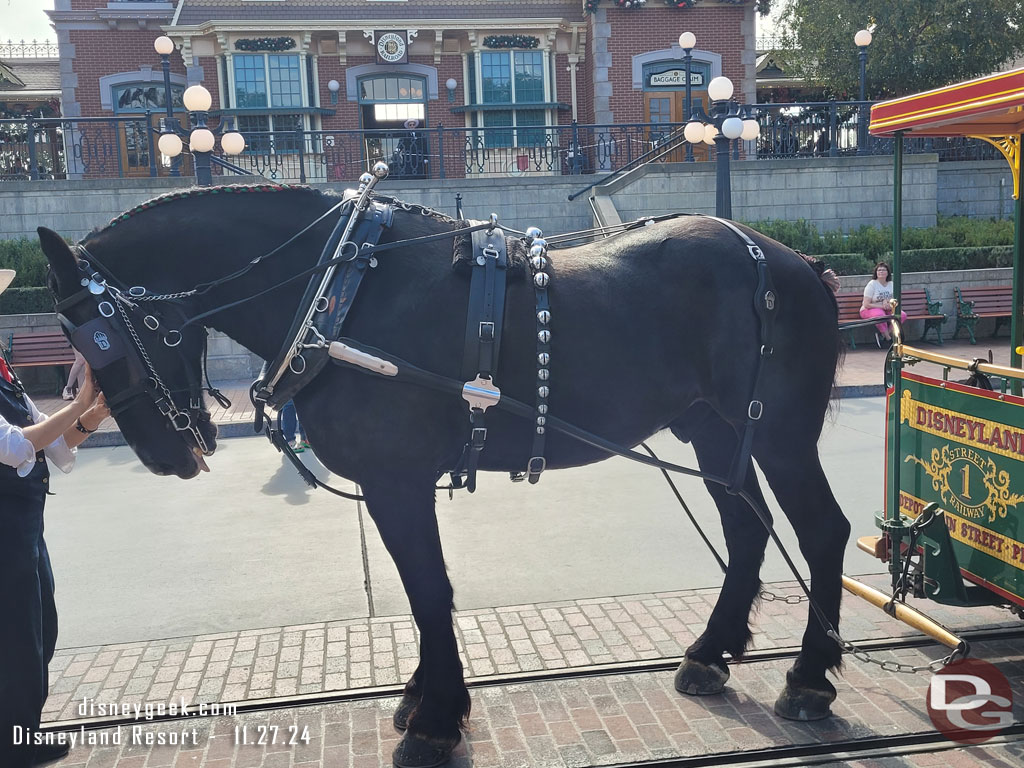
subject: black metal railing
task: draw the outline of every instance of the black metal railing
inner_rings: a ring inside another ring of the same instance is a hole
[[[152,129],[154,122],[150,115],[136,117],[94,118],[32,118],[0,120],[0,181],[78,178],[102,178],[158,175],[161,161]]]
[[[393,179],[435,179],[608,174],[653,157],[656,162],[682,162],[685,158],[685,148],[668,144],[679,123],[587,125],[574,124],[537,126],[433,128],[422,130],[342,130],[245,132],[246,150],[230,162],[234,167],[278,181],[350,181],[381,159],[389,163]],[[169,162],[156,151],[155,116],[99,118],[31,118],[0,120],[0,180],[148,176],[167,175]],[[754,105],[762,133],[756,141],[734,143],[734,157],[748,159],[813,158],[892,153],[892,141],[867,136],[868,102],[813,102]],[[977,139],[907,139],[907,153],[936,152],[941,160],[988,159],[999,157],[996,149]],[[696,156],[697,161],[712,160],[714,153],[701,149]],[[215,173],[231,173],[220,165]]]

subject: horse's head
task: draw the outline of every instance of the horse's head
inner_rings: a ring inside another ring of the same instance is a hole
[[[197,326],[177,331],[186,314],[183,305],[170,301],[132,301],[140,297],[107,268],[125,263],[118,251],[116,236],[104,238],[91,263],[83,245],[76,246],[79,256],[54,232],[39,227],[41,246],[50,266],[48,283],[66,334],[90,364],[124,438],[146,467],[157,474],[191,478],[207,468],[203,456],[211,454],[216,446],[216,431],[202,397],[202,368],[206,329]],[[145,286],[149,294],[168,286]]]

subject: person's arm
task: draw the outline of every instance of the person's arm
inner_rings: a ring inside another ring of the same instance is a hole
[[[90,433],[96,431],[110,414],[109,409],[102,394],[100,394],[92,405],[79,417],[77,422],[87,431],[78,430],[75,423],[63,434],[64,441],[69,448],[75,448],[90,437]]]
[[[38,422],[21,429],[25,438],[30,441],[36,452],[42,450],[56,441],[70,430],[74,431],[73,427],[76,420],[87,412],[96,398],[96,391],[90,375],[87,377],[75,400],[50,417],[44,417],[33,408]]]
[[[862,310],[871,309],[874,305],[874,294],[873,281],[869,281],[863,292]]]

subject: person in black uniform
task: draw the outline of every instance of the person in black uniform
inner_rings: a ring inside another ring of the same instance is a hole
[[[110,414],[86,366],[84,382],[75,400],[49,418],[39,412],[12,371],[4,353],[0,357],[0,765],[4,768],[25,768],[62,757],[69,751],[66,743],[33,744],[48,691],[48,665],[56,647],[57,627],[53,576],[43,533],[43,511],[49,484],[48,459],[64,472],[69,472],[75,462],[75,450]],[[0,270],[0,293],[14,278],[14,270]]]

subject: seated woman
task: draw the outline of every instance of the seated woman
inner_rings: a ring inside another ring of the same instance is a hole
[[[891,271],[887,263],[879,262],[874,269],[873,278],[865,287],[863,303],[859,313],[862,318],[882,317],[891,314],[892,309],[893,289],[890,280]],[[876,345],[882,349],[882,338],[886,341],[888,345],[892,343],[889,322],[876,323],[877,331],[875,335]],[[901,321],[906,322],[906,313],[901,311]]]

